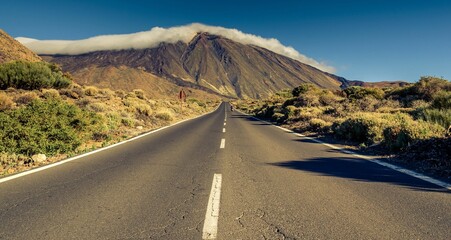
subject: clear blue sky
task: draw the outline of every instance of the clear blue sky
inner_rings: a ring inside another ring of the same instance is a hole
[[[43,0],[37,1],[25,0],[23,1],[2,1],[0,11],[0,27],[14,37],[20,36],[41,39],[59,39],[72,40],[107,34],[131,33],[148,30],[154,26],[168,27],[197,22],[205,24],[239,29],[244,32],[270,38],[276,38],[285,45],[292,46],[300,52],[319,61],[324,61],[337,69],[336,74],[347,78],[368,81],[394,80],[417,81],[420,76],[429,75],[451,79],[451,0],[343,0],[339,1],[313,0],[284,1],[280,0],[265,1],[223,0],[214,1],[180,0],[153,1],[127,0],[97,0],[83,1]]]

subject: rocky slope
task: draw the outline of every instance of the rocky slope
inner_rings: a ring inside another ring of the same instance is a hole
[[[134,49],[115,51],[100,51],[77,55],[63,55],[43,56],[45,60],[60,64],[64,70],[72,73],[77,81],[95,85],[100,81],[108,79],[104,73],[106,69],[113,67],[120,70],[122,75],[131,69],[137,69],[177,85],[197,89],[230,97],[247,98],[260,98],[285,88],[292,88],[302,83],[312,83],[324,88],[339,89],[345,79],[326,73],[308,65],[257,46],[242,44],[223,37],[200,32],[188,43],[178,42],[174,44],[164,43],[155,48],[147,49]],[[130,82],[129,87],[135,84]],[[90,70],[97,74],[89,73]]]
[[[0,29],[0,63],[2,63],[14,60],[25,60],[34,62],[43,60],[40,57],[30,50],[17,41],[5,32],[4,31]]]

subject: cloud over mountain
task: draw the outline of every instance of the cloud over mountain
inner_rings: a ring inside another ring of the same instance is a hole
[[[215,26],[210,26],[198,23],[189,24],[189,25],[167,28],[155,27],[150,30],[131,34],[109,35],[103,35],[80,40],[40,40],[20,37],[15,38],[20,42],[38,54],[59,54],[76,55],[96,51],[109,50],[140,49],[157,47],[161,42],[174,43],[181,41],[187,43],[199,32],[207,32],[215,35],[219,35],[244,44],[255,45],[310,65],[327,72],[334,73],[335,68],[324,63],[319,62],[300,53],[292,47],[281,44],[277,39],[271,38],[267,39],[262,37],[250,34],[244,33],[238,30]]]

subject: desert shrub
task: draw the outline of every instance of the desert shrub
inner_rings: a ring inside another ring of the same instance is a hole
[[[96,96],[99,92],[98,88],[93,86],[89,86],[84,89],[84,94],[87,96]]]
[[[381,99],[383,98],[385,94],[383,90],[379,88],[372,88],[356,86],[352,86],[343,90],[346,94],[349,99],[363,99],[368,96],[372,96],[376,99]]]
[[[0,65],[0,89],[6,89],[10,87],[21,89],[31,90],[45,88],[63,88],[69,86],[72,81],[69,75],[62,73],[61,69],[57,65],[44,62],[11,61]]]
[[[137,89],[133,90],[133,92],[137,98],[141,99],[145,99],[144,91],[140,89]]]
[[[63,89],[59,92],[62,94],[73,99],[79,99],[84,97],[85,96],[83,88],[81,86],[74,84],[73,84],[66,89]]]
[[[143,115],[148,116],[152,115],[152,110],[150,106],[146,104],[138,104],[134,105],[134,107],[136,110],[138,114],[142,114]]]
[[[15,101],[18,104],[28,104],[33,101],[39,98],[39,96],[34,92],[27,92],[17,97]]]
[[[99,92],[101,94],[107,99],[110,100],[114,97],[115,93],[115,92],[108,88],[104,88],[106,89],[100,89]]]
[[[286,119],[285,114],[278,112],[274,113],[273,114],[271,117],[271,121],[272,120],[276,122],[281,123]]]
[[[121,120],[121,124],[128,127],[134,127],[135,123],[133,119],[127,118],[122,118]]]
[[[156,119],[157,118],[165,121],[172,121],[173,119],[173,118],[172,114],[168,111],[161,111],[155,114]]]
[[[302,107],[313,107],[320,106],[320,99],[318,94],[311,92],[308,93],[306,93],[299,96],[298,99],[297,104],[296,102],[295,106]]]
[[[425,77],[421,77],[419,81],[413,85],[413,91],[420,96],[420,98],[425,100],[428,101],[432,100],[435,94],[441,91],[451,91],[451,82],[441,78],[439,78],[428,76],[423,76]]]
[[[309,120],[309,125],[311,130],[318,132],[324,132],[328,131],[328,130],[332,125],[332,123],[324,121],[325,120],[317,118],[313,118]]]
[[[100,122],[100,118],[95,113],[84,111],[74,105],[68,104],[59,100],[52,99],[44,101],[40,100],[35,100],[28,105],[17,109],[6,112],[0,112],[0,152],[23,154],[29,156],[39,153],[50,155],[73,152],[81,143],[83,139],[91,137],[92,133],[96,131]]]
[[[397,109],[401,107],[401,103],[400,105],[399,101],[391,99],[382,99],[384,100],[377,101],[377,102],[374,107],[379,110],[380,109]]]
[[[451,109],[451,91],[438,91],[433,97],[433,99],[431,105],[432,108],[441,109]]]
[[[410,104],[407,106],[415,109],[421,109],[425,108],[430,107],[431,104],[430,103],[423,100],[414,100],[408,103]]]
[[[42,96],[46,99],[56,98],[60,98],[60,94],[58,90],[54,89],[43,89],[41,90],[42,92]]]
[[[268,119],[272,118],[272,117],[274,113],[275,106],[274,105],[264,104],[262,107],[255,110],[255,115],[259,117]]]
[[[378,100],[374,97],[371,95],[367,95],[362,98],[358,99],[355,100],[354,103],[361,111],[371,112],[375,111],[376,107],[379,103],[379,100]]]
[[[187,101],[189,103],[195,103],[199,106],[204,108],[206,107],[206,103],[203,102],[195,98],[188,98]]]
[[[116,90],[115,93],[116,96],[122,99],[126,97],[126,95],[127,95],[125,91],[121,90]]]
[[[383,133],[384,139],[384,143],[389,149],[394,151],[405,150],[409,146],[417,141],[431,138],[436,137],[442,137],[444,134],[444,130],[441,126],[422,121],[415,121],[409,117],[398,117],[395,125],[388,126]]]
[[[357,114],[341,122],[333,124],[332,129],[333,133],[338,137],[346,140],[353,141],[361,143],[370,144],[378,142],[383,139],[383,130],[391,123],[380,116],[368,114]]]
[[[87,109],[95,112],[104,112],[106,109],[105,105],[101,103],[92,103],[87,106]]]
[[[13,100],[7,94],[0,92],[0,111],[2,111],[9,110],[13,108],[14,104]]]
[[[342,98],[336,95],[329,91],[326,91],[321,94],[320,93],[319,100],[320,104],[324,106],[333,106],[340,102],[342,99]]]
[[[301,120],[308,120],[314,118],[318,118],[324,112],[322,108],[316,107],[303,107],[298,109],[299,113],[298,115]]]
[[[299,86],[294,88],[291,93],[293,97],[297,97],[308,92],[309,91],[318,89],[315,85],[305,83],[307,84],[302,84]]]
[[[297,110],[296,106],[290,105],[283,108],[283,112],[285,116],[286,119],[291,118],[295,116],[296,116],[296,112],[300,112],[295,110]]]
[[[446,129],[450,128],[451,124],[451,109],[423,109],[420,114],[420,117],[424,120],[428,122],[435,123],[440,125],[444,128]]]

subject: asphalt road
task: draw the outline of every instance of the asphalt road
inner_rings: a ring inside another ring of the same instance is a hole
[[[0,183],[0,239],[202,239],[208,204],[212,202],[217,208],[217,239],[451,239],[451,192],[437,186],[353,156],[339,152],[321,144],[285,132],[272,126],[236,112],[230,112],[227,104],[222,104],[215,112],[162,130],[128,143],[45,170],[5,182]],[[222,184],[212,199],[213,174],[222,175]]]

